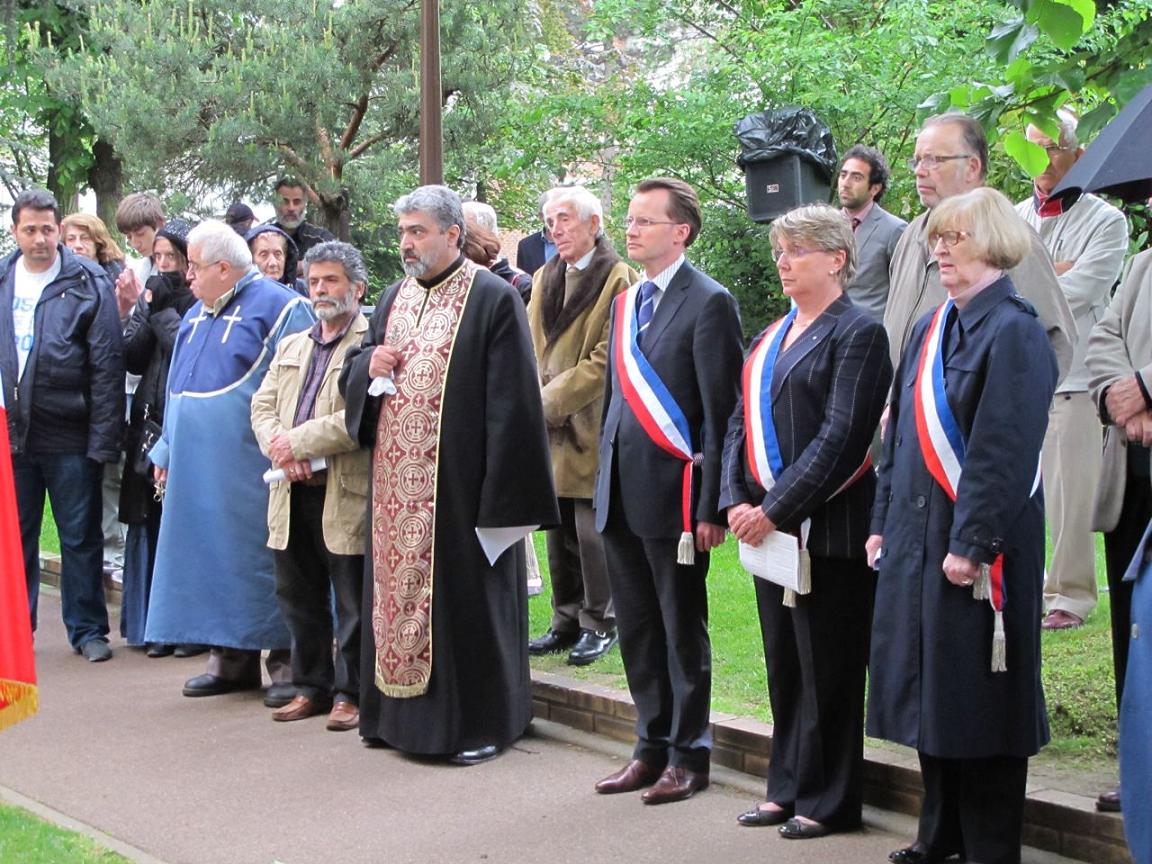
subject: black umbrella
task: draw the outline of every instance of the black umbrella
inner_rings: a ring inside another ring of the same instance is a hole
[[[1053,190],[1051,196],[1073,201],[1085,192],[1099,192],[1118,197],[1127,201],[1142,201],[1152,196],[1152,85],[1148,85],[1130,101],[1102,131]]]

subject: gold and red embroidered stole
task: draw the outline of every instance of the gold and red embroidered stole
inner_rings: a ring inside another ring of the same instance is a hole
[[[427,291],[411,276],[403,281],[388,315],[385,342],[398,348],[404,360],[395,372],[396,393],[382,404],[373,457],[373,497],[372,532],[374,592],[371,624],[376,648],[376,686],[388,697],[405,698],[425,694],[432,671],[432,612],[437,472],[444,387],[457,332],[478,266],[467,262],[447,280]]]

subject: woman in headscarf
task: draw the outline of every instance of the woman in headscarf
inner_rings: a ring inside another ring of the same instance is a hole
[[[129,526],[126,541],[121,624],[121,634],[130,645],[143,645],[150,589],[162,508],[161,497],[153,485],[147,454],[163,421],[169,364],[183,313],[195,302],[187,281],[187,236],[193,225],[181,219],[170,219],[156,234],[152,258],[159,273],[148,279],[124,329],[126,370],[142,376],[132,402],[125,438],[127,455],[120,495],[120,520]],[[173,645],[149,644],[146,651],[149,657],[162,657],[174,653]],[[196,646],[180,646],[180,657],[201,653]]]

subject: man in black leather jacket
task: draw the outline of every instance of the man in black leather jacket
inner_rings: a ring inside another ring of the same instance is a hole
[[[101,491],[102,463],[118,461],[124,413],[124,367],[120,321],[112,286],[99,265],[77,256],[59,244],[60,209],[53,195],[39,189],[22,193],[12,206],[13,230],[19,249],[0,261],[0,380],[4,389],[31,616],[35,629],[39,581],[39,536],[47,492],[59,535],[62,561],[61,594],[63,616],[72,648],[94,663],[111,658],[108,621],[102,581]]]

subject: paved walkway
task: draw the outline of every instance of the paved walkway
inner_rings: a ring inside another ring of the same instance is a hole
[[[759,796],[760,784],[742,775],[717,769],[713,787],[688,802],[646,808],[635,795],[598,796],[591,784],[620,765],[627,748],[550,723],[535,722],[532,733],[499,759],[473,768],[453,767],[363,747],[355,733],[327,733],[322,717],[288,724],[274,724],[256,692],[201,699],[181,697],[181,681],[202,670],[203,659],[149,659],[114,639],[115,659],[105,664],[89,664],[68,649],[55,598],[44,592],[36,647],[42,709],[36,717],[0,734],[0,796],[110,843],[133,860],[150,864],[350,864],[458,862],[561,864],[591,860],[609,862],[885,862],[887,852],[906,843],[915,829],[911,819],[869,810],[865,832],[811,841],[784,841],[767,829],[742,829],[733,819]],[[1028,862],[1061,862],[1067,859],[1028,850]]]

